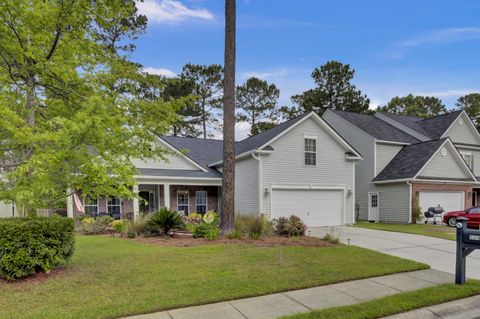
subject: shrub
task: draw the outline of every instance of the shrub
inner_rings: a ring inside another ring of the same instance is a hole
[[[193,233],[198,225],[199,225],[203,222],[203,218],[202,214],[198,213],[192,213],[184,217],[185,228],[188,232]]]
[[[329,242],[333,244],[338,244],[339,242],[339,238],[335,236],[328,233],[322,238],[322,239]]]
[[[13,280],[34,274],[38,271],[42,271],[49,272],[62,262],[70,259],[74,251],[74,220],[56,216],[52,217],[17,218],[0,219],[0,276],[8,280]]]
[[[196,238],[206,238],[210,240],[218,239],[220,235],[220,230],[217,224],[215,223],[203,223],[199,225],[198,225],[193,232],[193,237]]]
[[[168,208],[163,208],[157,212],[152,214],[149,219],[148,224],[154,227],[160,228],[165,236],[169,235],[171,229],[180,228],[184,228],[184,220],[182,215],[178,212],[169,210]]]
[[[243,235],[239,230],[234,229],[234,230],[230,232],[227,236],[227,238],[232,239],[241,239]]]
[[[259,216],[245,216],[239,215],[241,216],[236,216],[235,221],[235,230],[239,232],[244,235],[248,235],[251,239],[257,239],[263,236],[268,236],[272,234],[272,225],[267,218],[263,218]]]
[[[294,215],[289,216],[291,217],[281,217],[274,220],[274,228],[277,235],[290,237],[291,236],[304,236],[307,227],[300,218]]]
[[[114,220],[111,224],[112,227],[115,232],[118,233],[122,234],[126,232],[127,232],[127,222],[124,220]]]
[[[127,234],[128,238],[134,238],[139,235],[145,233],[147,229],[148,215],[146,214],[139,214],[136,218],[128,221],[127,226]]]
[[[88,217],[83,219],[82,222],[82,228],[85,233],[90,234],[97,234],[104,233],[106,230],[111,224],[114,221],[112,217],[108,216],[102,216],[100,217],[94,218]]]

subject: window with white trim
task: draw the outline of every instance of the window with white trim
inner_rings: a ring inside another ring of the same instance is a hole
[[[316,155],[317,149],[316,144],[316,140],[315,138],[311,138],[305,137],[304,140],[304,161],[305,165],[314,166],[316,165]]]
[[[113,197],[109,197],[107,201],[107,213],[113,217],[117,217],[120,218],[121,216],[121,199],[119,198]]]
[[[203,214],[207,212],[207,192],[205,191],[196,191],[195,195],[196,199],[196,212],[199,213]]]
[[[177,211],[182,212],[186,215],[188,215],[189,211],[189,192],[187,191],[178,191],[177,194]]]
[[[98,204],[98,199],[96,198],[92,198],[87,196],[83,198],[83,202],[85,213],[91,216],[97,216],[98,214],[99,207]]]
[[[473,168],[473,155],[470,153],[461,153],[462,156],[465,161],[470,168],[471,169],[473,170],[474,166]]]

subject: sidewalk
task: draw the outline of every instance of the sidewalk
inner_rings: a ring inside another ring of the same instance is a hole
[[[467,298],[427,307],[396,315],[385,317],[382,319],[414,319],[418,318],[427,319],[476,319],[480,318],[480,295]]]
[[[435,270],[429,269],[417,271],[370,278],[281,293],[231,301],[177,309],[155,313],[128,317],[128,319],[258,319],[271,319],[317,309],[328,308],[358,303],[402,292],[416,290],[441,284],[454,282],[454,275]]]

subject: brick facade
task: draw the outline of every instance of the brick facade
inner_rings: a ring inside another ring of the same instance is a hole
[[[415,210],[416,206],[415,205],[416,198],[418,198],[419,191],[459,191],[464,192],[465,203],[465,207],[468,208],[472,206],[472,191],[474,187],[472,185],[454,184],[449,184],[445,183],[441,184],[429,183],[412,183],[412,215]],[[416,220],[413,217],[412,220]]]
[[[189,212],[196,212],[196,204],[195,191],[207,191],[207,209],[210,210],[218,211],[218,186],[190,186],[174,185],[170,185],[170,201],[171,209],[177,210],[177,191],[189,191]]]

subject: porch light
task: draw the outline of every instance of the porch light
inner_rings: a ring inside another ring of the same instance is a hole
[[[267,187],[265,187],[264,192],[265,195],[268,195],[269,193],[269,188]]]
[[[350,197],[352,196],[352,190],[353,189],[349,188],[347,190],[347,196]]]

